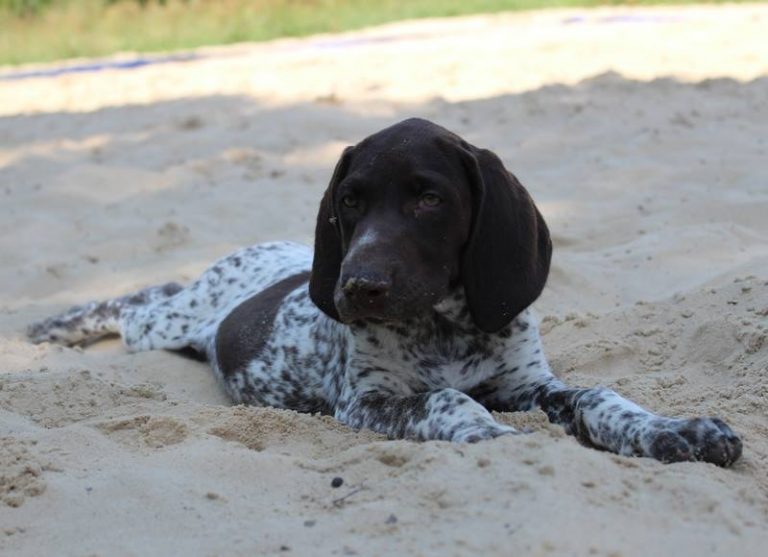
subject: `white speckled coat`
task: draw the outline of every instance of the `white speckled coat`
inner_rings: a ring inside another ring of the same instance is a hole
[[[435,306],[431,315],[397,324],[362,322],[345,325],[329,318],[310,301],[305,280],[283,294],[272,322],[258,324],[267,330],[261,350],[243,366],[227,369],[216,349],[216,337],[222,323],[241,303],[294,276],[307,276],[313,254],[309,248],[295,243],[273,243],[243,249],[217,262],[190,286],[165,285],[147,289],[134,295],[79,307],[30,327],[33,340],[75,343],[115,331],[121,334],[128,351],[192,348],[204,352],[234,402],[329,413],[354,428],[367,427],[394,437],[472,442],[515,432],[513,428],[496,422],[488,410],[527,410],[541,405],[549,416],[585,443],[622,454],[658,457],[671,444],[693,456],[708,456],[695,450],[696,443],[710,442],[717,431],[731,437],[726,425],[716,419],[681,420],[656,416],[607,389],[569,389],[550,373],[532,314],[526,310],[498,333],[482,333],[473,325],[460,290]],[[681,439],[694,447],[678,446]]]

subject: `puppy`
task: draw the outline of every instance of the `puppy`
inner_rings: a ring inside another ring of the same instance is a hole
[[[113,300],[89,303],[30,327],[31,340],[76,344],[117,332],[129,351],[192,348],[205,356],[234,402],[330,414],[353,428],[369,428],[395,438],[475,442],[517,432],[494,420],[489,410],[520,411],[538,407],[583,444],[624,455],[648,456],[666,462],[700,460],[727,467],[739,458],[743,444],[719,418],[678,419],[655,415],[606,388],[570,388],[553,375],[544,356],[536,322],[529,309],[544,287],[549,271],[552,247],[547,225],[525,189],[492,152],[474,147],[446,129],[423,119],[409,119],[376,133],[344,151],[319,206],[314,250],[294,243],[282,242],[246,248],[220,260],[189,286],[166,284]]]

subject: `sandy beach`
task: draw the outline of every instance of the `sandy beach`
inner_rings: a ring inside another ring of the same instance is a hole
[[[202,49],[189,61],[31,79],[0,79],[0,554],[11,556],[292,555],[758,556],[768,547],[768,45],[768,4],[712,7],[546,11],[400,23],[339,35]],[[547,422],[543,413],[497,415],[534,433],[470,445],[390,441],[372,432],[351,430],[326,417],[230,405],[205,364],[167,352],[127,354],[116,339],[83,349],[31,344],[24,337],[25,325],[84,301],[112,297],[152,284],[191,280],[214,260],[238,247],[279,238],[311,243],[317,206],[342,148],[408,115],[428,118],[497,153],[530,191],[552,230],[555,249],[549,284],[536,306],[552,368],[573,386],[606,385],[658,413],[680,416],[719,415],[744,439],[744,457],[730,470],[696,462],[668,465],[586,449]]]

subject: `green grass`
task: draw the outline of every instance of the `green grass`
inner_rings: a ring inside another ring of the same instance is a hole
[[[689,4],[694,0],[637,0],[633,1],[607,0],[176,0],[139,2],[135,0],[0,0],[0,64],[17,64],[74,58],[103,56],[123,51],[151,52],[194,48],[198,46],[301,36],[317,33],[345,31],[402,19],[446,16],[553,7],[615,5]]]

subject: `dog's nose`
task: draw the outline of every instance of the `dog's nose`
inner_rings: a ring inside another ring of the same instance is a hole
[[[388,293],[391,287],[391,281],[383,279],[373,279],[358,277],[351,277],[346,279],[343,283],[342,291],[344,292],[345,296],[358,302],[372,302],[377,299],[382,298]]]

